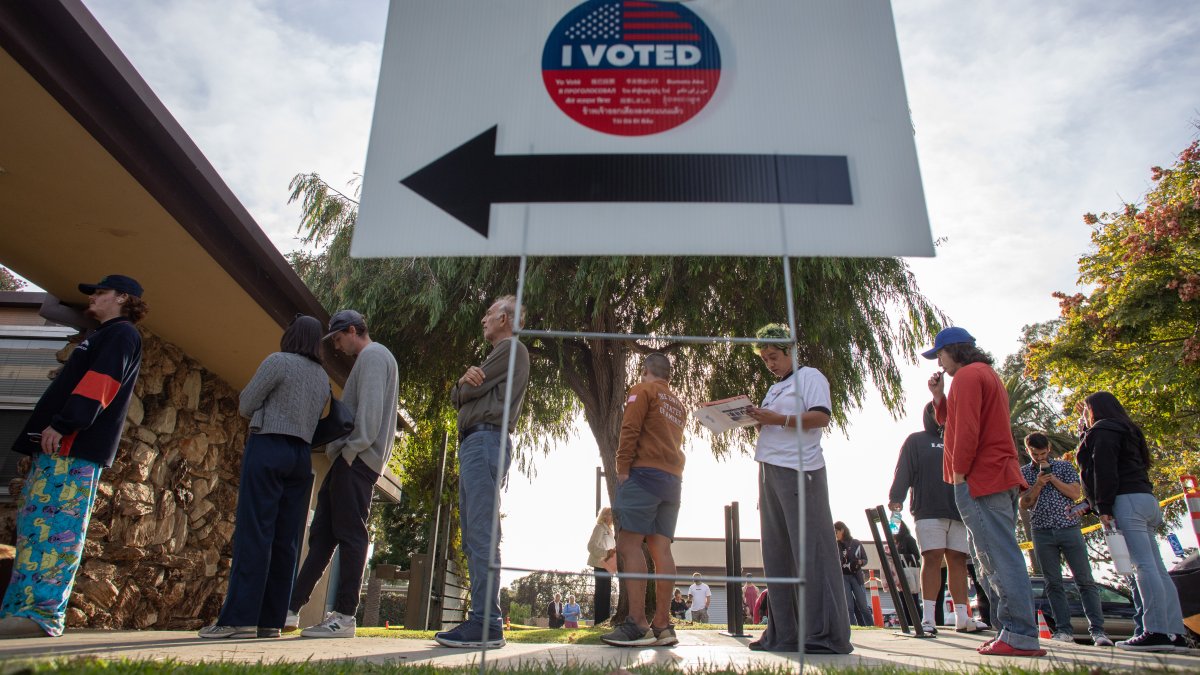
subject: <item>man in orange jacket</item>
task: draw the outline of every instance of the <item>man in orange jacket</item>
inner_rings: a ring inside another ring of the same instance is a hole
[[[926,359],[937,359],[944,372],[955,379],[947,396],[942,372],[934,373],[928,380],[938,422],[945,427],[943,467],[943,479],[954,486],[955,500],[969,535],[969,542],[991,589],[992,613],[999,625],[997,637],[979,648],[980,654],[1007,656],[1043,656],[1047,652],[1039,647],[1038,628],[1034,620],[1032,591],[1024,559],[1015,536],[1019,492],[1029,488],[1020,472],[1015,444],[1012,437],[1007,391],[997,373],[991,368],[992,358],[977,348],[973,337],[963,328],[951,327],[938,332],[934,347],[923,354]]]

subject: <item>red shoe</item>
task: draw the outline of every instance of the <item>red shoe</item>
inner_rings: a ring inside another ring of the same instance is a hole
[[[977,652],[980,652],[991,645],[998,640],[998,637],[993,637],[977,647]]]
[[[1006,656],[1035,657],[1045,656],[1047,652],[1043,649],[1018,649],[999,639],[996,640],[983,646],[977,650],[981,654],[985,655]]]

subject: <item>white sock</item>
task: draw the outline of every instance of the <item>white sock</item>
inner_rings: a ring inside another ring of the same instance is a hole
[[[964,604],[956,604],[954,606],[956,622],[956,628],[964,628],[968,626],[970,620],[968,610],[968,606]]]
[[[936,600],[923,600],[923,615],[922,624],[936,625],[936,607],[937,601]]]

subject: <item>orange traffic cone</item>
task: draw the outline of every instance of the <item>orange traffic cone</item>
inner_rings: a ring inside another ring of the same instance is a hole
[[[877,627],[883,627],[883,618],[880,595],[881,581],[875,578],[873,570],[869,570],[869,578],[864,585],[870,592],[874,625]]]
[[[1052,637],[1052,636],[1041,610],[1039,609],[1037,613],[1038,620],[1039,638],[1048,639]]]

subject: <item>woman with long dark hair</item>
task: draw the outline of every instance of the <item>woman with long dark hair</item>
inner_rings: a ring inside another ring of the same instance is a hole
[[[1147,472],[1152,460],[1143,432],[1112,393],[1101,391],[1089,395],[1084,402],[1086,430],[1077,456],[1084,488],[1093,507],[1106,527],[1118,527],[1123,534],[1135,567],[1136,586],[1142,598],[1144,611],[1144,632],[1128,640],[1117,642],[1115,646],[1127,650],[1172,652],[1178,647],[1186,647],[1181,608],[1177,592],[1161,558],[1155,531],[1164,521]]]
[[[239,413],[250,419],[249,434],[242,462],[230,578],[225,602],[216,624],[200,630],[199,637],[213,639],[279,637],[285,622],[312,483],[310,444],[319,419],[329,397],[329,384],[319,353],[323,331],[321,323],[311,316],[298,315],[281,337],[280,351],[268,356],[240,395]]]

